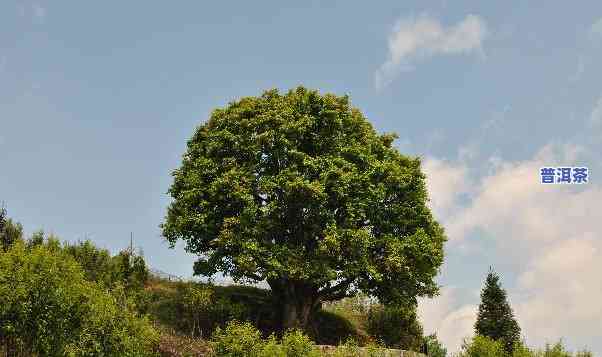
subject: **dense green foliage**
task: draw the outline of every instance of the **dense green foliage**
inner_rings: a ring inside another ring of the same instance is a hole
[[[351,340],[329,351],[321,351],[310,338],[298,330],[287,330],[279,341],[274,334],[263,340],[260,332],[247,322],[243,323],[232,320],[224,329],[218,329],[212,338],[213,353],[215,357],[318,357],[322,356],[343,357],[383,357],[394,356],[391,352],[375,345],[371,345],[361,348]]]
[[[420,351],[423,343],[423,334],[422,327],[418,320],[416,306],[389,306],[375,305],[368,311],[367,332],[389,347],[407,350]]]
[[[424,338],[426,344],[427,352],[428,357],[447,357],[447,349],[443,345],[438,339],[436,334],[432,334]]]
[[[463,343],[462,350],[458,357],[505,357],[509,355],[504,348],[503,343],[481,335],[476,335],[473,339],[469,341],[467,340]]]
[[[67,254],[71,256],[82,266],[87,280],[96,282],[108,288],[112,288],[117,284],[123,285],[127,291],[136,291],[142,289],[149,277],[148,269],[142,256],[134,253],[131,249],[123,250],[113,257],[108,250],[98,248],[90,241],[80,241],[75,243],[64,243],[62,248]]]
[[[0,209],[0,251],[7,251],[11,245],[18,241],[23,239],[23,228],[21,224],[12,221],[12,219],[8,218],[6,210],[3,206]]]
[[[200,255],[195,267],[195,273],[209,276],[219,271],[231,276],[236,280],[267,281],[282,306],[281,319],[285,327],[306,327],[313,312],[323,301],[338,300],[359,290],[377,297],[385,304],[414,302],[417,296],[436,294],[438,287],[433,280],[443,260],[444,233],[442,228],[434,219],[427,205],[427,190],[419,159],[402,155],[392,145],[395,135],[378,135],[359,110],[351,107],[348,98],[328,94],[324,95],[300,87],[281,96],[276,90],[266,92],[260,97],[247,97],[214,111],[209,120],[198,128],[190,140],[180,168],[173,172],[174,180],[169,192],[173,199],[162,227],[164,235],[173,246],[180,239],[186,241],[186,250]]]
[[[39,244],[28,249],[23,242],[16,242],[5,252],[0,254],[0,338],[13,341],[26,349],[43,356],[84,355],[128,356],[152,356],[152,350],[157,341],[158,336],[148,321],[131,312],[127,298],[123,295],[112,294],[94,282],[86,280],[84,272],[77,262],[54,244]]]
[[[216,356],[232,357],[257,356],[261,353],[263,346],[261,333],[253,326],[249,323],[240,323],[233,321],[226,326],[224,330],[218,328],[213,335],[213,342],[212,349]]]
[[[553,345],[546,345],[544,349],[536,350],[529,348],[519,341],[516,341],[511,352],[507,351],[502,340],[497,340],[484,336],[476,335],[470,340],[465,340],[458,357],[593,357],[592,353],[586,350],[579,351],[575,353],[567,351],[560,341]]]
[[[499,276],[491,268],[486,278],[485,285],[481,292],[481,302],[479,306],[475,329],[476,334],[487,337],[502,343],[507,352],[511,352],[514,345],[520,341],[520,328],[514,317],[512,309],[509,304],[505,290],[501,288]]]

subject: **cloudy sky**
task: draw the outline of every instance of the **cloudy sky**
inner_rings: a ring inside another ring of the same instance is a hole
[[[395,131],[401,136],[396,145],[405,153],[422,157],[429,180],[432,208],[448,232],[447,258],[438,281],[444,287],[439,298],[421,302],[421,312],[426,332],[436,331],[451,351],[457,350],[462,338],[472,333],[481,285],[490,265],[499,272],[528,343],[535,346],[562,338],[573,350],[586,346],[602,355],[602,175],[602,21],[602,1],[536,3],[520,1],[447,1],[345,2],[238,2],[224,1],[210,7],[194,1],[171,2],[37,2],[25,1],[0,1],[0,199],[6,202],[10,215],[23,223],[28,233],[41,228],[69,240],[88,238],[115,252],[128,244],[131,231],[153,267],[182,276],[190,276],[193,257],[162,242],[158,226],[164,216],[171,171],[178,166],[187,139],[212,110],[234,99],[276,87],[284,90],[300,84],[349,96],[381,132]],[[590,181],[587,185],[540,186],[538,169],[550,165],[590,167]]]

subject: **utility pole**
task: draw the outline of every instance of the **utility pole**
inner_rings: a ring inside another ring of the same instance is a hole
[[[130,237],[130,244],[129,249],[130,257],[132,257],[134,252],[133,249],[133,232],[131,232]]]

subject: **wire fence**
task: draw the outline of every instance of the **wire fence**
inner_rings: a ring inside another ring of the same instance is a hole
[[[162,270],[150,267],[148,272],[154,277],[172,282],[195,283],[209,283],[213,285],[220,286],[247,285],[266,289],[270,289],[266,282],[261,282],[253,284],[248,284],[238,283],[230,279],[222,277],[221,278],[207,279],[190,277],[186,278],[173,274],[162,271]]]

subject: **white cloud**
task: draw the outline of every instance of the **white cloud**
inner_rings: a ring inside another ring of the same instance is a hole
[[[398,21],[389,37],[388,44],[389,58],[377,71],[375,75],[375,83],[377,88],[381,88],[391,82],[400,71],[412,70],[412,62],[436,55],[447,55],[478,52],[482,52],[482,43],[487,33],[485,22],[478,16],[471,14],[454,26],[445,28],[437,20],[425,15],[416,18],[402,19]]]
[[[549,145],[540,150],[533,159],[522,162],[512,162],[496,161],[497,168],[492,174],[482,178],[479,184],[473,186],[471,205],[462,209],[456,208],[457,214],[447,220],[446,226],[451,243],[462,240],[475,229],[484,228],[495,236],[511,234],[511,239],[504,239],[509,244],[512,239],[522,239],[530,234],[538,232],[528,240],[536,245],[542,241],[553,240],[568,233],[569,227],[565,226],[558,229],[547,223],[551,219],[558,221],[566,221],[567,215],[579,221],[574,223],[588,224],[595,221],[591,211],[584,212],[576,201],[571,207],[574,211],[569,211],[566,205],[574,200],[585,199],[587,203],[594,203],[575,191],[575,187],[567,186],[548,186],[540,184],[539,170],[542,166],[567,165],[573,164],[583,149],[578,146],[566,145],[561,147]]]
[[[461,164],[453,164],[448,161],[432,158],[428,158],[423,163],[423,170],[427,177],[427,187],[430,199],[429,205],[438,219],[444,219],[450,214],[450,210],[457,205],[457,200],[460,195],[468,190],[469,186],[469,181],[467,177],[467,167]]]
[[[602,262],[599,258],[602,254],[602,242],[599,232],[577,231],[567,239],[563,239],[548,245],[537,255],[531,261],[528,268],[520,275],[518,296],[524,293],[527,297],[515,304],[516,312],[522,327],[526,332],[529,343],[539,345],[563,338],[578,348],[586,346],[597,349],[598,354],[602,349],[601,345],[594,346],[602,329],[602,283]],[[602,194],[598,194],[598,199],[602,198]]]
[[[447,249],[455,249],[471,242],[464,239],[477,231],[494,238],[496,253],[513,266],[518,274],[518,279],[508,292],[517,317],[529,344],[539,346],[562,338],[574,349],[586,346],[594,350],[594,354],[602,352],[602,343],[598,340],[602,325],[602,259],[602,212],[599,207],[602,200],[602,186],[591,182],[586,185],[540,185],[539,169],[543,166],[570,165],[588,165],[579,160],[586,149],[575,145],[546,145],[532,159],[519,162],[508,162],[497,158],[492,173],[482,178],[474,185],[467,186],[456,183],[468,168],[462,163],[444,163],[433,159],[425,161],[431,165],[424,169],[429,177],[450,177],[449,187],[439,187],[441,182],[429,183],[433,202],[440,202],[448,212],[458,212],[444,217],[443,222],[449,238]],[[464,331],[473,315],[468,314],[470,308],[455,295],[444,291],[441,297],[432,303],[443,305],[437,309],[427,306],[423,315],[425,327],[439,329],[451,346],[459,346],[462,337],[472,331]],[[457,187],[471,195],[470,204],[464,205],[452,198]],[[442,322],[455,321],[462,333],[456,334],[451,322],[449,332]]]
[[[424,299],[420,301],[418,311],[426,335],[436,333],[439,341],[447,348],[449,356],[460,350],[461,345],[464,338],[470,337],[474,334],[473,330],[478,308],[476,305],[458,305],[459,301],[456,289],[448,287],[442,289],[440,295],[433,299]]]

